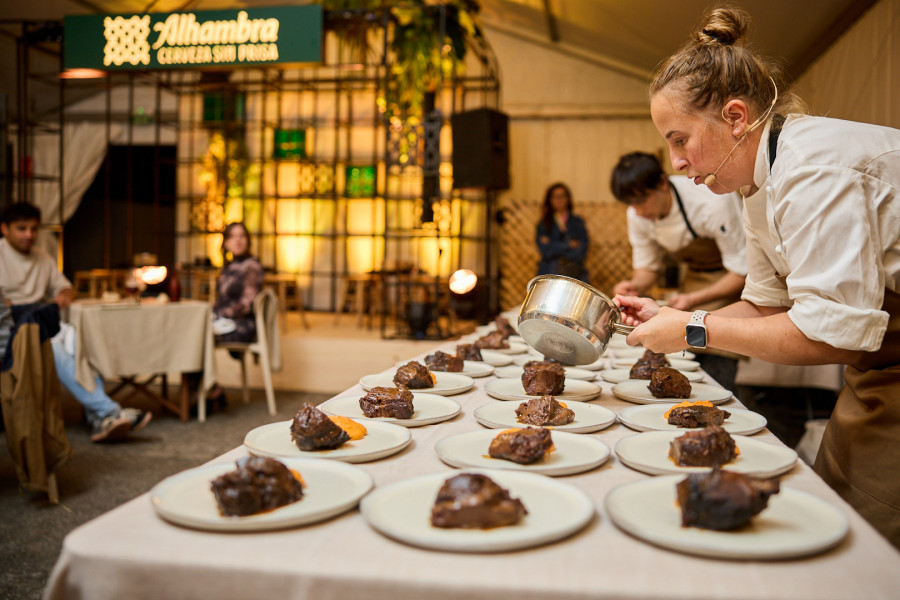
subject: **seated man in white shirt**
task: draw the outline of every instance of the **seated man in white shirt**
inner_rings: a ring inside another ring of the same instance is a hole
[[[0,231],[4,235],[0,242],[0,288],[4,298],[4,311],[0,311],[0,361],[5,354],[12,322],[8,306],[54,301],[61,308],[69,307],[75,295],[73,287],[57,268],[54,260],[43,250],[34,246],[40,225],[40,209],[27,203],[18,202],[6,206],[0,218]],[[87,419],[93,430],[91,438],[94,442],[109,441],[122,438],[143,428],[152,419],[152,413],[130,408],[123,408],[106,394],[101,376],[96,375],[94,391],[88,391],[75,380],[74,339],[71,326],[63,323],[59,334],[52,339],[53,354],[59,380],[84,407]]]

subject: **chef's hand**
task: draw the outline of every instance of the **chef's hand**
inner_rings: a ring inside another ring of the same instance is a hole
[[[542,244],[549,244],[550,242],[550,240],[549,236],[540,236],[539,238],[539,242]]]
[[[60,309],[64,309],[70,306],[73,301],[75,296],[75,292],[73,288],[69,287],[60,291],[54,299],[54,302],[58,305]]]
[[[687,293],[682,294],[678,294],[667,302],[667,306],[668,306],[677,310],[686,311],[691,309],[694,305],[691,294]]]
[[[613,289],[613,295],[631,296],[635,296],[639,295],[639,290],[632,280],[623,280],[616,284]]]
[[[622,322],[627,325],[631,326],[635,326],[645,322],[657,315],[659,308],[655,301],[649,298],[627,295],[623,296],[618,294],[614,296],[613,301],[620,309],[622,313]]]
[[[580,240],[576,239],[570,239],[569,242],[569,247],[573,249],[577,248],[581,245]]]
[[[685,337],[686,326],[690,318],[690,313],[673,309],[669,307],[662,307],[656,316],[640,325],[627,337],[627,344],[632,345],[640,344],[654,352],[661,353],[669,353],[681,351],[687,348]]]

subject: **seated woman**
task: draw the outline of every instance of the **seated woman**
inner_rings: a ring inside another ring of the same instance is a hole
[[[256,323],[253,311],[253,300],[263,287],[264,274],[261,262],[250,254],[250,235],[243,222],[234,222],[226,226],[223,235],[222,250],[224,261],[224,267],[217,280],[216,299],[213,308],[215,341],[220,342],[253,342],[256,338]],[[227,404],[222,387],[217,384],[207,393],[207,400],[211,409],[222,409]],[[232,353],[235,358],[240,358],[240,354]],[[195,381],[199,384],[200,377]]]

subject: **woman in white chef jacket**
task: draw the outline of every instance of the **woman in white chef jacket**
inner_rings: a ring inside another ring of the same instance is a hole
[[[900,294],[900,130],[796,113],[797,99],[784,91],[777,69],[752,53],[743,40],[750,18],[740,9],[715,9],[704,15],[703,24],[680,51],[663,63],[651,84],[651,117],[668,143],[674,168],[720,195],[738,190],[744,195],[748,270],[742,301],[707,315],[657,307],[652,302],[628,296],[617,296],[630,324],[641,323],[627,339],[661,353],[705,345],[785,364],[847,364],[845,381],[816,460],[816,471],[894,545],[900,547]]]
[[[666,304],[681,310],[700,309],[712,311],[739,300],[747,269],[744,235],[741,218],[741,199],[737,193],[718,197],[704,187],[696,186],[684,176],[667,177],[657,157],[644,152],[632,152],[621,157],[612,172],[611,189],[617,200],[628,205],[627,218],[629,240],[632,247],[632,275],[630,279],[618,282],[613,289],[615,294],[642,296],[655,284],[666,252],[685,267],[683,280],[679,284],[679,293]],[[737,355],[713,350],[698,351],[698,359],[704,370],[724,387],[733,391],[737,367]]]

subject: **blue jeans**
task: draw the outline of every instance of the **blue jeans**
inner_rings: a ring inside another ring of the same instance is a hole
[[[58,378],[62,384],[79,402],[85,410],[88,422],[92,425],[101,421],[107,417],[117,415],[121,410],[121,406],[110,398],[106,393],[103,380],[99,375],[95,375],[95,387],[93,393],[87,390],[75,379],[75,357],[67,352],[59,338],[54,338],[51,340],[56,369]]]

